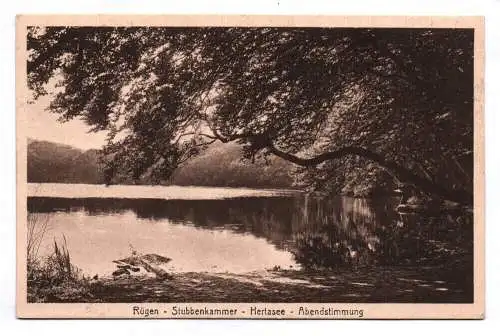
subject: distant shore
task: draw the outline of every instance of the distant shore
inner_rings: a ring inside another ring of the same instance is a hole
[[[203,200],[227,198],[242,197],[261,197],[282,196],[299,194],[303,191],[292,189],[251,188],[241,187],[238,188],[232,187],[181,186],[141,185],[114,185],[108,186],[96,184],[77,184],[55,183],[28,183],[28,196],[35,197],[79,198],[107,198],[162,199],[199,199]]]

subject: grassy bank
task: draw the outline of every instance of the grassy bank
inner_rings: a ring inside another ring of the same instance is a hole
[[[67,246],[66,238],[62,235],[62,242],[58,243],[54,240],[52,253],[47,256],[39,256],[39,249],[47,234],[51,230],[50,223],[51,215],[46,213],[29,213],[27,220],[27,302],[41,302],[83,300],[92,298],[92,283],[71,261],[70,253]]]
[[[94,283],[81,272],[76,266],[72,264],[69,252],[67,248],[65,238],[63,238],[62,246],[54,240],[54,250],[51,255],[42,257],[34,257],[28,258],[27,269],[27,298],[28,302],[44,302],[85,300],[93,298],[92,292]]]

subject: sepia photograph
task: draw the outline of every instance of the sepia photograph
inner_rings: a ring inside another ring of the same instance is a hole
[[[423,19],[404,25],[402,18],[377,22],[359,17],[353,21],[324,17],[319,19],[226,17],[199,18],[145,17],[130,20],[125,17],[18,17],[17,36],[18,303],[29,316],[44,317],[45,304],[56,304],[62,313],[68,303],[110,308],[115,303],[126,304],[124,310],[99,317],[224,318],[360,318],[372,316],[378,308],[364,309],[366,304],[404,304],[418,309],[422,303],[445,309],[435,316],[452,318],[454,311],[463,311],[463,317],[480,318],[483,311],[482,134],[482,19]],[[83,310],[74,317],[96,317]],[[395,309],[390,316],[409,317]]]

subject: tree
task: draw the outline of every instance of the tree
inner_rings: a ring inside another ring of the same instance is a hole
[[[28,34],[28,84],[36,96],[47,94],[47,85],[55,82],[58,90],[49,108],[64,120],[81,117],[95,130],[108,130],[109,136],[104,151],[110,172],[122,171],[136,179],[146,172],[160,180],[168,178],[175,168],[215,141],[229,142],[234,141],[244,145],[246,158],[274,155],[308,169],[309,173],[328,168],[334,161],[350,156],[361,157],[375,163],[401,182],[414,184],[424,192],[462,203],[472,203],[473,97],[473,31],[461,29],[230,28],[220,27],[188,28],[140,27],[31,27]]]

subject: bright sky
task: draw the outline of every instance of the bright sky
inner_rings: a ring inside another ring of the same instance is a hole
[[[28,124],[28,137],[37,140],[43,140],[65,144],[82,149],[99,148],[105,144],[106,132],[89,132],[89,126],[80,120],[76,119],[63,123],[57,122],[58,115],[47,110],[46,109],[49,103],[50,97],[41,97],[33,104],[27,106]]]

